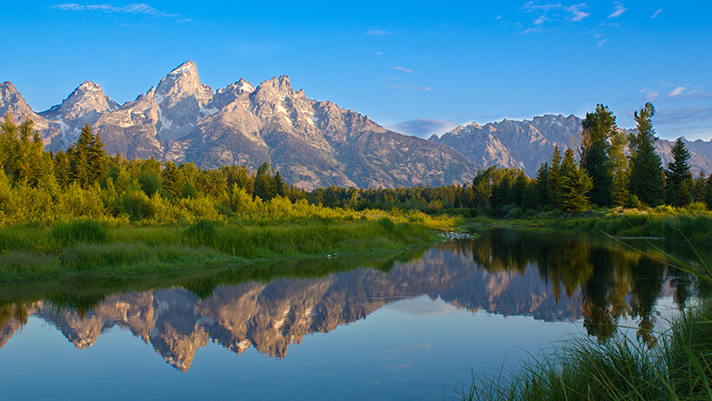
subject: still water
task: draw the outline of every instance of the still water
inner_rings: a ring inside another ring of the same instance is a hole
[[[396,260],[364,263],[353,268],[328,268],[337,260],[328,260],[306,278],[276,277],[254,281],[215,277],[181,286],[108,294],[83,303],[58,301],[58,297],[0,303],[0,382],[4,399],[42,400],[137,399],[251,399],[358,400],[441,399],[471,380],[471,370],[488,374],[517,363],[517,359],[550,347],[553,342],[573,336],[593,336],[603,341],[621,330],[638,341],[650,341],[689,295],[688,281],[654,258],[608,239],[556,232],[493,230],[472,241],[449,242],[399,256]]]

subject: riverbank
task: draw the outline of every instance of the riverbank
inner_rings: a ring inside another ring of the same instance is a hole
[[[438,233],[457,224],[456,220],[448,217],[432,218],[421,214],[399,215],[364,215],[359,219],[348,218],[338,219],[310,218],[287,220],[270,219],[245,222],[222,223],[202,220],[190,225],[139,226],[133,225],[108,226],[92,220],[83,219],[49,226],[7,226],[0,229],[0,282],[13,282],[33,280],[53,280],[77,276],[95,275],[110,276],[152,274],[246,266],[257,262],[322,258],[326,259],[367,254],[401,251],[416,245],[442,241]]]
[[[712,242],[712,212],[694,206],[689,208],[675,208],[664,206],[643,210],[618,208],[594,210],[581,213],[565,213],[558,211],[553,211],[523,215],[510,219],[494,219],[483,217],[471,219],[465,223],[468,228],[473,230],[494,227],[525,227],[536,228],[543,227],[576,230],[625,238],[642,238],[661,239],[684,242],[689,242],[697,246],[709,247]]]

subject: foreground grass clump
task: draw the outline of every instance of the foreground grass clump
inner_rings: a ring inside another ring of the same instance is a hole
[[[108,229],[97,221],[86,219],[82,219],[64,223],[66,222],[59,223],[54,226],[51,231],[52,238],[60,244],[65,246],[77,243],[103,243],[107,241]]]
[[[648,347],[621,334],[606,342],[601,343],[588,338],[572,340],[558,345],[550,352],[544,352],[523,362],[509,377],[504,377],[504,371],[494,377],[473,376],[473,384],[456,391],[454,398],[466,400],[675,400],[712,400],[712,305],[707,301],[702,305],[684,312],[660,338],[654,346]]]

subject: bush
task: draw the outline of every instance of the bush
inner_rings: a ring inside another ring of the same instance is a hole
[[[187,227],[184,233],[188,241],[192,245],[210,245],[214,243],[218,235],[214,222],[209,220],[199,220],[198,222]]]
[[[51,237],[60,244],[65,246],[77,243],[106,243],[108,230],[105,226],[93,220],[83,219],[85,220],[77,220],[67,223],[59,223],[54,226],[51,231]]]

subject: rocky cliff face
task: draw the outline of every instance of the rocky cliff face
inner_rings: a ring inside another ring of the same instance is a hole
[[[96,83],[85,82],[60,104],[37,115],[8,81],[0,87],[0,113],[10,113],[17,122],[31,117],[49,150],[65,149],[76,140],[81,128],[88,123],[101,137],[109,154],[120,153],[128,158],[154,158],[165,161],[193,162],[204,168],[218,168],[223,165],[244,164],[253,169],[268,161],[279,170],[286,182],[308,189],[318,186],[403,187],[425,184],[438,185],[471,180],[478,166],[449,147],[388,131],[363,115],[340,108],[332,102],[308,99],[302,90],[294,91],[287,76],[275,77],[255,87],[243,79],[215,92],[208,86],[201,83],[194,63],[188,61],[172,71],[157,84],[133,101],[120,106],[106,96]]]
[[[542,163],[550,161],[555,147],[558,146],[562,154],[569,147],[578,146],[582,129],[582,120],[572,115],[567,117],[559,115],[545,115],[531,120],[515,121],[505,120],[481,126],[475,123],[459,127],[439,137],[434,135],[428,140],[450,146],[458,150],[469,159],[485,167],[496,165],[501,167],[522,169],[528,176],[534,177]],[[692,142],[684,140],[691,153],[690,165],[693,174],[697,175],[702,170],[708,172],[712,171],[712,140],[707,142],[699,140]],[[671,153],[672,142],[660,138],[656,143],[656,149],[663,159],[664,167],[672,160]]]

